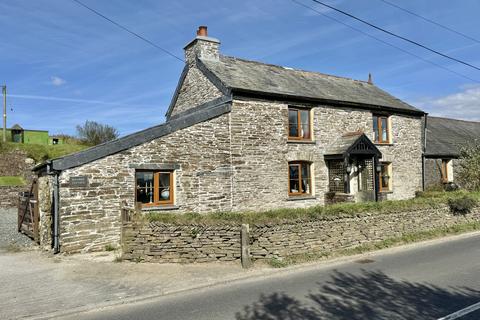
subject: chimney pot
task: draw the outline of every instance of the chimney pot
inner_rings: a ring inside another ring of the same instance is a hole
[[[197,36],[201,36],[208,37],[208,35],[207,26],[199,26],[198,30],[197,31]]]
[[[368,81],[366,81],[370,84],[373,84],[373,81],[371,73],[369,73],[368,77]]]

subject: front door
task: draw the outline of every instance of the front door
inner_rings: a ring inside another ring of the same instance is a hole
[[[356,201],[359,202],[371,201],[375,201],[375,195],[374,172],[374,158],[361,158],[357,160],[358,176],[358,191],[356,195]]]

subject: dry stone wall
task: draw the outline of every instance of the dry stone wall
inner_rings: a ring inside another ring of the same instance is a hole
[[[122,235],[124,245],[123,252],[123,258],[127,260],[140,261],[157,261],[175,263],[205,262],[222,261],[232,261],[240,259],[240,228],[237,226],[224,226],[220,225],[216,226],[192,225],[184,226],[164,224],[156,222],[150,223],[127,223],[124,227]]]
[[[480,208],[476,208],[472,213],[464,216],[453,215],[446,205],[439,208],[383,214],[362,213],[356,216],[333,217],[310,221],[294,221],[250,226],[249,245],[252,260],[268,260],[274,258],[284,258],[291,255],[318,252],[328,253],[338,250],[351,248],[370,243],[378,242],[407,234],[472,222],[480,222]],[[180,263],[227,261],[241,261],[241,225],[216,225],[212,226],[194,225],[178,225],[153,222],[149,223],[142,220],[125,223],[122,240],[123,258],[127,260],[169,263]]]
[[[19,192],[28,191],[31,182],[33,177],[33,174],[31,170],[35,164],[33,159],[28,158],[25,152],[21,150],[13,150],[8,152],[0,153],[0,176],[20,176],[24,178],[27,184],[26,186],[0,186],[0,208],[16,207],[18,202]]]
[[[17,207],[18,203],[19,195],[19,193],[23,191],[27,191],[27,188],[24,186],[0,186],[0,208],[8,208]]]

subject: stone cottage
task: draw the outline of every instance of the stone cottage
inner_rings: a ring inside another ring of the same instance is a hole
[[[458,169],[458,160],[460,153],[462,147],[471,143],[480,138],[480,123],[477,122],[429,116],[427,120],[425,163],[425,184],[426,188],[444,185],[455,181],[456,173]]]
[[[266,210],[276,208],[299,208],[339,201],[356,201],[412,198],[422,187],[422,159],[424,136],[424,112],[392,96],[369,81],[361,81],[224,56],[219,53],[219,40],[209,37],[206,27],[200,27],[196,38],[185,46],[185,65],[166,115],[165,123],[77,153],[46,162],[35,169],[38,176],[41,241],[45,244],[51,243],[50,234],[54,233],[54,248],[66,252],[103,250],[106,244],[118,243],[120,238],[120,202],[144,211],[171,212],[197,212]]]

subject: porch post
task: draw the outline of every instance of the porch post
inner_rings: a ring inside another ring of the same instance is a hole
[[[379,184],[380,186],[379,175],[380,175],[378,171],[377,172],[377,167],[379,164],[378,157],[376,154],[373,158],[374,170],[373,169],[374,179],[374,191],[375,201],[377,202],[379,198]]]
[[[344,158],[344,190],[346,194],[350,194],[350,181],[349,172],[347,172],[347,167],[349,164],[349,158],[350,157],[346,156]]]

